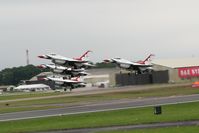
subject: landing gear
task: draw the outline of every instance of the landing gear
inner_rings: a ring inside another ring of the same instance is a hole
[[[148,73],[152,74],[150,73],[153,73],[154,70],[150,69],[149,68]]]
[[[120,68],[120,74],[122,74],[122,70]]]
[[[134,71],[130,71],[128,74],[129,76],[133,74],[134,73],[136,73]]]
[[[69,90],[70,90],[71,93],[72,89],[74,89],[74,86],[72,85]]]

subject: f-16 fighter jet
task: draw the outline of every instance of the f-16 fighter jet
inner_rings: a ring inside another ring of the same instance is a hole
[[[70,90],[70,91],[75,88],[84,87],[86,86],[86,83],[82,81],[80,81],[80,77],[75,77],[70,79],[66,79],[63,77],[48,77],[44,79],[47,80],[54,81],[56,85],[59,85],[59,87],[66,87],[64,88],[71,87],[69,88]]]
[[[52,53],[54,54],[50,54],[42,55],[38,56],[39,58],[48,59],[50,60],[57,65],[68,66],[73,67],[77,69],[78,68],[89,66],[93,66],[92,65],[91,63],[90,65],[88,60],[85,60],[85,58],[88,54],[88,53],[92,51],[89,50],[87,51],[83,54],[83,55],[78,58],[71,58],[65,57],[61,55],[56,54]]]
[[[87,73],[86,73],[84,68],[78,69],[74,69],[67,67],[57,65],[53,64],[44,64],[37,66],[38,68],[45,69],[51,69],[54,73],[64,75],[70,75],[72,77],[82,76],[86,76],[89,74]]]
[[[134,71],[138,74],[148,73],[152,71],[153,71],[152,65],[153,66],[151,63],[149,63],[150,58],[155,55],[151,54],[145,59],[146,60],[134,62],[124,59],[120,58],[116,58],[108,59],[104,60],[105,63],[112,63],[116,64],[119,68],[124,69],[125,69],[132,72]]]

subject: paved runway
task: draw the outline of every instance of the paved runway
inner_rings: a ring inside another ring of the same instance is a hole
[[[38,110],[36,111],[27,111],[23,112],[11,113],[1,114],[0,117],[0,121],[18,120],[23,119],[36,118],[52,116],[66,115],[75,114],[86,113],[91,112],[95,112],[104,111],[121,109],[134,108],[150,106],[161,105],[169,104],[182,103],[190,102],[195,101],[199,101],[199,96],[198,94],[196,95],[181,96],[173,97],[153,98],[140,99],[128,100],[130,99],[124,100],[106,101],[99,103],[91,104],[87,105],[75,106],[67,107],[59,109]]]

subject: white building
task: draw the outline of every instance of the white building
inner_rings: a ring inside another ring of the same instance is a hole
[[[15,88],[14,90],[17,91],[22,91],[26,92],[35,91],[43,91],[50,90],[52,89],[48,86],[43,84],[33,84],[31,85],[21,85]]]

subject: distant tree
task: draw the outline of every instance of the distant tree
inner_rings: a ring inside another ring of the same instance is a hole
[[[24,66],[11,68],[7,68],[1,71],[0,72],[0,85],[16,85],[22,80],[28,80],[33,77],[37,75],[43,71],[38,68],[32,65],[27,65],[29,66]]]

